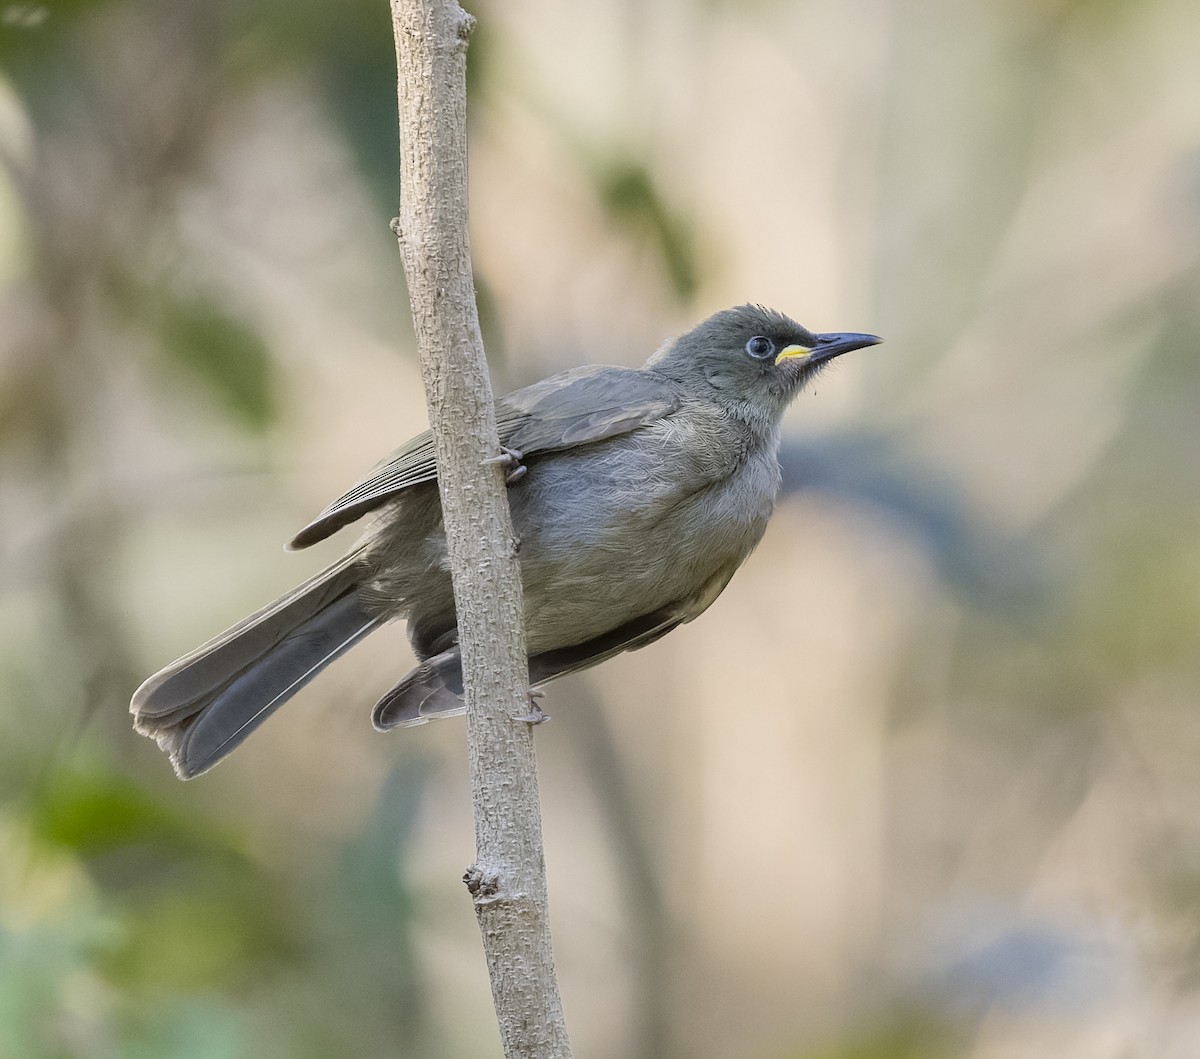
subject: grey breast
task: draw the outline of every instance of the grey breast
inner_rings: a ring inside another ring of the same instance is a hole
[[[520,536],[529,650],[535,651],[588,639],[635,617],[692,597],[706,597],[695,613],[707,605],[762,536],[778,487],[778,464],[772,446],[757,445],[747,428],[708,406],[700,406],[629,435],[541,460],[510,492],[516,531]]]

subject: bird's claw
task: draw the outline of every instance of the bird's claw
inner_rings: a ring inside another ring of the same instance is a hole
[[[506,472],[506,484],[510,485],[521,479],[527,472],[527,467],[523,464],[524,454],[519,450],[502,446],[500,454],[494,457],[487,458],[484,462],[488,464],[499,463]]]
[[[538,700],[544,697],[544,692],[536,688],[529,691],[529,712],[517,719],[532,726],[539,725],[551,719],[540,707]]]

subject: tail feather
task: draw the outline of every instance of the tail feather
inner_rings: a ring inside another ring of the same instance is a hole
[[[228,682],[230,676],[253,663],[304,621],[357,585],[359,574],[356,568],[358,552],[352,553],[181,658],[145,681],[133,695],[131,711],[141,717],[159,719],[178,711],[185,714],[193,712],[192,705],[206,694],[218,690]]]
[[[433,718],[460,715],[466,711],[463,695],[460,648],[456,645],[441,653],[426,660],[404,677],[404,679],[379,700],[372,713],[373,726],[379,731],[422,724]]]
[[[185,779],[205,772],[242,742],[260,724],[309,681],[381,622],[362,610],[357,591],[359,577],[351,555],[147,680],[136,692],[130,705],[136,730],[155,739],[170,756],[177,773]]]

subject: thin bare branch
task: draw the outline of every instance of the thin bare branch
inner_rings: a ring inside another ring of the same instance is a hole
[[[533,738],[526,718],[530,710],[519,565],[501,465],[490,461],[499,451],[491,389],[478,321],[469,248],[465,79],[467,42],[474,20],[453,0],[391,0],[397,59],[402,192],[400,214],[395,225],[405,269],[439,467],[439,482],[454,585],[468,710],[468,738],[476,833],[476,863],[465,873],[482,933],[504,1052],[511,1059],[567,1057],[570,1051],[552,957]]]

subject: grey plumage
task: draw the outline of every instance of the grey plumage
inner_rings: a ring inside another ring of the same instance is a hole
[[[753,305],[722,311],[659,350],[641,370],[594,366],[567,371],[500,399],[496,408],[501,444],[518,453],[528,471],[508,489],[515,530],[520,540],[531,682],[537,684],[646,645],[706,610],[762,536],[779,486],[778,444],[781,413],[806,380],[838,354],[880,341],[872,335],[815,335],[781,314]],[[297,534],[290,547],[305,548],[372,511],[378,519],[350,555],[151,678],[135,693],[131,706],[137,730],[158,740],[184,779],[209,769],[321,669],[384,621],[403,616],[420,664],[378,702],[372,718],[382,730],[462,711],[462,684],[455,617],[431,438],[427,431],[402,448]]]

